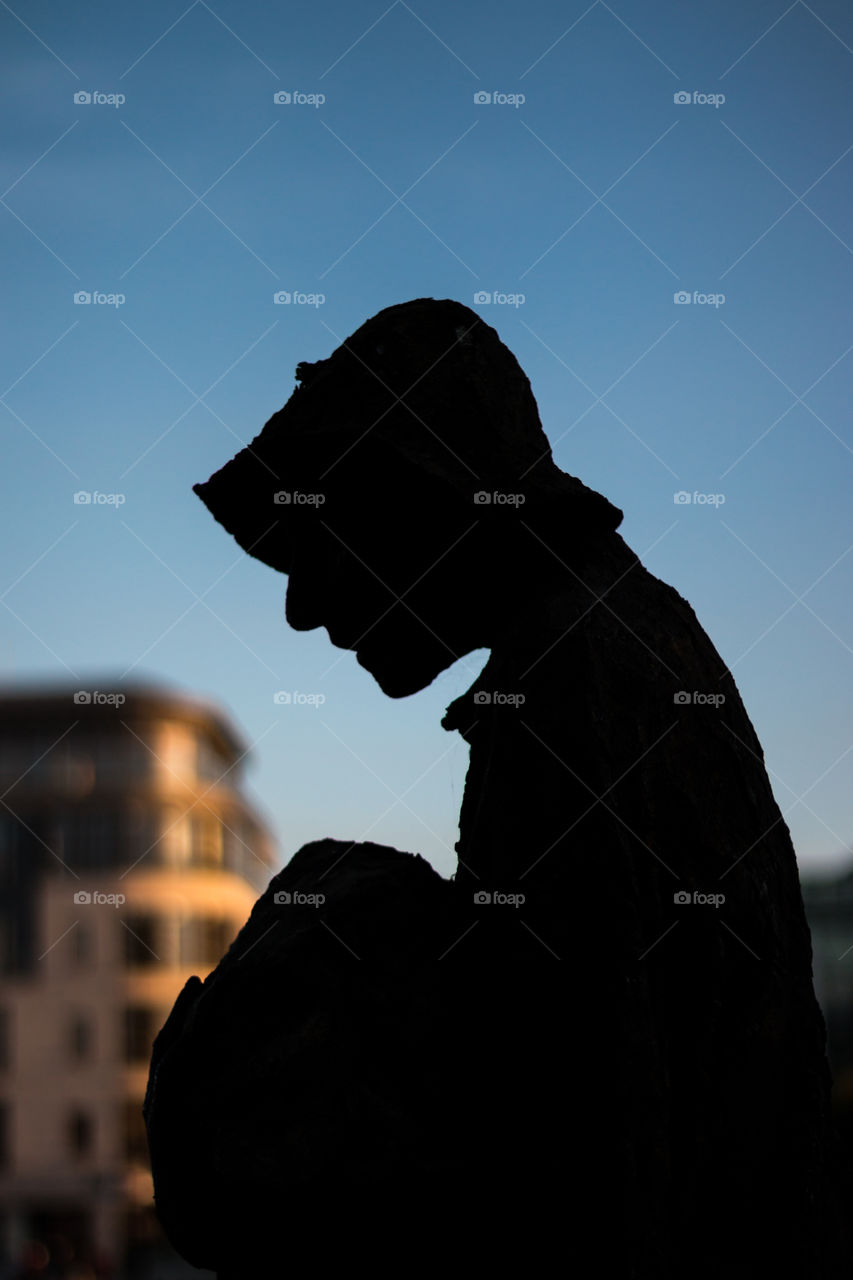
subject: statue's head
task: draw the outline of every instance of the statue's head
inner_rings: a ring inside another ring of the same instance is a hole
[[[555,466],[526,375],[495,332],[467,307],[450,300],[419,299],[383,310],[338,347],[328,359],[296,367],[301,385],[248,446],[194,491],[246,551],[289,577],[285,615],[296,630],[325,626],[334,644],[352,650],[389,696],[402,696],[419,690],[464,653],[490,644],[518,597],[518,582],[535,563],[571,558],[575,546],[615,530],[622,514],[601,496]]]

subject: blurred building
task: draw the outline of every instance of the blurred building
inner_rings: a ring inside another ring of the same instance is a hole
[[[153,1039],[189,975],[207,975],[233,940],[275,868],[272,836],[240,788],[246,748],[226,715],[215,706],[152,684],[106,689],[0,690],[0,1221],[7,1260],[30,1250],[36,1275],[50,1253],[48,1275],[61,1274],[61,1258],[77,1259],[80,1275],[158,1277],[185,1274],[163,1243],[154,1215],[142,1106]]]
[[[805,877],[801,879],[804,903],[812,937],[813,967],[815,990],[826,1021],[828,1054],[833,1076],[833,1103],[838,1122],[853,1148],[853,866],[833,878]]]

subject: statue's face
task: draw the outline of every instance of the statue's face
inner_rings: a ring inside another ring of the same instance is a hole
[[[466,575],[461,549],[465,537],[449,552],[455,534],[445,536],[433,517],[430,537],[424,537],[424,520],[414,507],[407,513],[398,506],[393,515],[385,509],[381,523],[353,525],[351,534],[340,523],[335,530],[321,518],[293,542],[285,611],[289,624],[300,631],[325,626],[333,645],[356,652],[358,663],[371,673],[388,696],[400,697],[419,691],[476,644],[465,637],[470,627],[468,607],[474,594],[459,589]]]
[[[389,696],[404,696],[423,688],[464,653],[494,644],[511,609],[502,581],[513,582],[512,602],[532,579],[526,568],[543,558],[543,536],[518,532],[533,518],[534,506],[478,506],[478,491],[541,489],[542,509],[554,507],[560,485],[527,378],[495,332],[459,303],[422,299],[387,310],[360,328],[326,360],[298,366],[301,386],[248,447],[197,490],[213,513],[249,553],[289,576],[286,613],[292,627],[303,630],[325,626],[334,645],[351,650]],[[566,477],[566,520],[554,518],[562,541],[567,523],[615,529],[621,515],[604,500]],[[323,494],[317,504],[268,506],[279,489]]]

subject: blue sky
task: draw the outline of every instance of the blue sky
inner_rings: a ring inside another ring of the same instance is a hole
[[[438,724],[445,706],[471,683],[486,655],[470,654],[419,695],[393,702],[324,632],[292,633],[283,621],[286,579],[241,553],[190,490],[251,439],[291,394],[296,362],[321,358],[380,308],[417,296],[456,297],[493,324],[529,375],[557,462],[625,510],[622,533],[650,570],[686,595],[735,676],[758,734],[803,869],[829,866],[853,840],[853,567],[851,385],[853,366],[853,10],[839,0],[684,3],[470,3],[191,3],[52,5],[0,6],[4,58],[2,423],[6,460],[0,480],[4,548],[0,646],[3,679],[65,678],[84,687],[125,676],[161,678],[223,701],[255,748],[251,781],[287,856],[312,837],[368,838],[419,852],[450,873],[468,748]],[[324,695],[323,706],[273,702],[278,690]],[[122,502],[74,503],[77,492],[120,495]],[[675,503],[675,493],[720,495],[715,501]],[[111,300],[74,303],[79,292]]]

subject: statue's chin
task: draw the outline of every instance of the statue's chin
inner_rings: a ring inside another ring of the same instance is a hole
[[[361,651],[357,651],[357,662],[374,677],[384,694],[393,698],[401,698],[419,692],[430,684],[437,674],[434,670],[419,671],[407,663],[404,668],[394,661],[383,661],[374,654],[364,655]]]
[[[372,675],[386,695],[393,698],[401,698],[418,692],[430,685],[435,678],[456,659],[448,652],[444,662],[435,652],[418,654],[403,646],[390,652],[379,646],[373,647],[366,643],[357,647],[356,654],[358,663]]]

